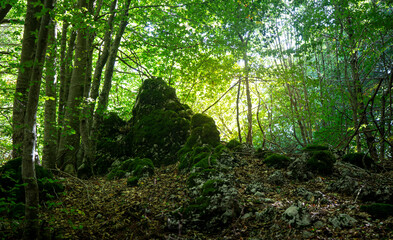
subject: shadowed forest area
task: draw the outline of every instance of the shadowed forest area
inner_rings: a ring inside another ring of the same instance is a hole
[[[393,239],[393,2],[389,0],[325,0],[321,1],[283,0],[181,0],[69,0],[0,0],[0,239]]]

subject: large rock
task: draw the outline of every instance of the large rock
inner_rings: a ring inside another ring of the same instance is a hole
[[[129,122],[129,132],[126,137],[126,141],[127,145],[126,154],[133,157],[148,158],[152,160],[155,166],[166,165],[176,162],[176,153],[186,141],[189,135],[190,129],[190,121],[193,113],[187,105],[181,104],[176,95],[175,89],[167,85],[165,81],[160,78],[153,78],[145,80],[140,88],[132,113],[132,117]]]

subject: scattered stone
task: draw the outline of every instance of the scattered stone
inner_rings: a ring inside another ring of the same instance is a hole
[[[314,227],[318,229],[319,229],[325,226],[325,224],[321,221],[317,221],[314,223]]]
[[[299,203],[294,204],[287,209],[285,211],[282,216],[282,219],[288,223],[290,225],[296,227],[303,227],[311,225],[311,218],[306,207],[303,206],[302,203],[298,202]]]
[[[307,239],[312,237],[313,235],[314,234],[308,231],[303,231],[302,235],[304,239]]]
[[[357,220],[346,214],[339,214],[339,215],[335,217],[329,218],[329,222],[332,224],[334,228],[341,228],[339,229],[346,228],[350,228],[354,226],[356,224]]]
[[[306,162],[305,155],[303,155],[303,156],[297,159],[288,166],[287,176],[292,179],[298,180],[301,181],[306,181],[311,179],[315,176],[314,175],[309,169]]]
[[[334,170],[342,177],[347,177],[347,176],[352,178],[365,179],[370,177],[370,173],[366,170],[347,162],[337,161],[334,165]]]
[[[276,208],[270,206],[261,211],[255,213],[256,220],[265,222],[270,221],[271,221],[276,217],[277,213],[277,212]]]
[[[355,179],[348,176],[346,176],[336,181],[331,183],[328,187],[328,190],[346,194],[349,195],[353,195],[355,192],[359,187],[359,182],[355,180]]]
[[[285,183],[285,177],[281,170],[278,170],[273,173],[273,174],[268,177],[268,181],[269,183],[277,185],[281,185]]]

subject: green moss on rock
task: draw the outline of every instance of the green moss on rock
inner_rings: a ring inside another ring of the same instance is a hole
[[[238,140],[234,139],[230,140],[227,144],[226,147],[232,151],[235,151],[241,144]]]
[[[287,156],[278,154],[273,154],[269,156],[263,161],[267,166],[279,169],[288,167],[290,163],[290,159]]]
[[[187,141],[186,145],[190,147],[199,146],[206,144],[214,147],[220,144],[220,136],[218,131],[214,120],[206,114],[201,114],[199,113],[192,116],[191,123],[191,134]]]
[[[305,152],[320,151],[325,150],[329,150],[329,147],[324,145],[312,144],[308,145],[302,150]]]
[[[132,187],[134,187],[138,185],[138,182],[140,178],[136,176],[132,177],[131,177],[127,179],[127,186]]]
[[[344,156],[342,160],[344,161],[365,169],[368,169],[375,165],[375,163],[372,158],[367,155],[363,153],[349,153]]]
[[[97,147],[97,151],[101,154],[109,153],[113,157],[118,157],[124,155],[124,144],[121,137],[121,129],[126,125],[126,121],[120,118],[117,114],[113,112],[109,112],[104,115],[101,123],[98,130]]]
[[[121,165],[113,169],[107,176],[108,180],[117,179],[127,177],[127,175],[129,175],[134,176],[139,178],[143,176],[150,176],[154,174],[154,167],[153,163],[150,159],[144,158],[143,159],[139,158],[134,158],[136,159],[129,159],[121,163]]]
[[[181,147],[186,141],[190,133],[190,122],[192,114],[191,110],[187,105],[181,104],[176,95],[175,89],[169,86],[160,78],[152,78],[144,81],[140,89],[132,112],[133,116],[129,123],[130,130],[126,137],[126,140],[128,148],[126,149],[127,155],[142,158],[148,158],[152,160],[155,166],[166,165],[176,162],[176,154]]]
[[[392,204],[376,203],[372,203],[374,204],[366,205],[362,205],[360,208],[360,210],[368,213],[373,217],[375,218],[384,219],[390,216],[393,216],[393,206]]]
[[[331,174],[333,170],[333,166],[336,160],[334,156],[330,151],[324,150],[316,150],[318,151],[313,151],[311,152],[311,156],[307,161],[307,166],[312,170],[317,172],[321,174]]]

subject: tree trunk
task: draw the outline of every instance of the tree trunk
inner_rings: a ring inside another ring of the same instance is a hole
[[[87,26],[78,28],[77,32],[77,36],[74,62],[67,102],[65,109],[63,128],[61,134],[57,156],[57,164],[63,169],[68,168],[70,172],[75,173],[76,161],[76,154],[79,149],[80,143],[80,108],[83,95],[83,88],[85,83],[87,59],[87,47],[86,40],[88,37]],[[81,11],[85,11],[88,6],[88,0],[79,0],[78,6]],[[84,13],[80,11],[81,19]]]
[[[69,41],[67,53],[65,53],[66,44],[67,36],[67,30],[63,24],[62,41],[61,48],[65,47],[64,48],[64,56],[66,57],[61,57],[60,76],[59,75],[60,83],[59,99],[58,114],[58,118],[57,122],[59,127],[58,138],[58,143],[60,142],[60,138],[62,133],[63,132],[61,128],[64,124],[65,106],[66,106],[69,92],[69,88],[72,75],[73,62],[72,60],[75,46],[76,36],[76,32],[74,31],[71,32],[70,40]],[[63,53],[63,51],[60,52]]]
[[[97,133],[96,129],[100,124],[102,120],[102,115],[106,110],[108,105],[109,99],[109,95],[111,88],[114,67],[120,42],[123,35],[126,27],[128,23],[128,15],[129,7],[131,0],[127,0],[126,4],[125,4],[121,22],[119,28],[109,52],[108,60],[107,61],[104,76],[104,84],[100,95],[99,100],[96,111],[94,116],[94,120],[91,133],[89,137],[89,142],[88,149],[86,149],[86,162],[84,163],[85,167],[91,166],[94,160],[96,149],[97,141],[96,143]]]
[[[240,114],[239,109],[240,94],[241,90],[241,78],[239,78],[238,87],[236,103],[236,119],[237,123],[238,133],[239,142],[242,143],[241,129],[239,117]]]
[[[12,7],[12,5],[8,4],[7,3],[4,7],[0,8],[0,25],[1,23],[11,9]]]
[[[28,1],[27,5],[26,16],[27,21],[25,21],[23,39],[21,54],[20,66],[19,68],[13,106],[13,125],[13,133],[12,137],[13,143],[13,150],[12,154],[13,158],[21,157],[23,151],[22,147],[24,136],[24,124],[27,101],[28,91],[30,81],[32,65],[35,58],[36,40],[35,32],[39,31],[40,21],[35,16],[35,14],[41,11],[41,4],[34,5],[32,1]]]
[[[44,132],[43,161],[43,166],[50,169],[55,169],[56,159],[57,136],[56,123],[56,98],[57,100],[56,91],[56,83],[55,79],[56,71],[56,24],[52,23],[49,29],[50,31],[48,40],[51,47],[46,63],[46,92],[44,120]]]
[[[48,10],[41,20],[41,24],[38,36],[35,58],[31,72],[31,85],[29,89],[28,101],[26,108],[23,148],[22,165],[22,178],[25,185],[25,230],[23,235],[23,239],[37,239],[38,237],[39,224],[38,219],[39,193],[35,170],[34,161],[36,141],[36,121],[38,104],[40,89],[43,64],[45,60],[45,56],[48,36],[48,26],[50,22],[50,12],[53,8],[54,0],[46,0],[45,3],[44,8]],[[34,0],[30,0],[27,4],[33,4]],[[30,19],[26,18],[27,23]]]

